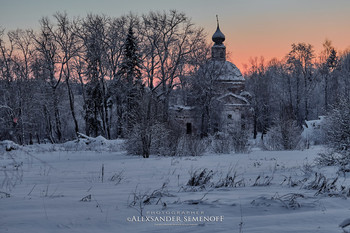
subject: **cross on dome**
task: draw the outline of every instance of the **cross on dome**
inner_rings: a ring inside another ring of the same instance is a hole
[[[215,33],[213,34],[212,39],[214,43],[215,41],[215,45],[222,45],[222,44],[225,40],[225,36],[220,30],[219,26],[219,22],[218,15],[216,15],[217,21],[217,29]]]

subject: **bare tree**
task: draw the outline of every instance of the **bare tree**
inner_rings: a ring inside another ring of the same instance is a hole
[[[342,81],[342,85],[344,88],[343,93],[344,91],[344,95],[348,102],[349,101],[350,101],[350,61],[350,51],[346,51],[342,57],[341,56],[339,67],[340,65],[340,74],[338,73],[335,74],[340,77],[341,77]]]
[[[96,136],[101,134],[108,138],[110,138],[108,126],[108,118],[107,91],[106,77],[107,73],[106,64],[106,28],[109,21],[108,17],[89,14],[87,17],[80,22],[76,31],[80,39],[82,46],[82,51],[80,55],[84,60],[86,70],[84,71],[84,75],[87,76],[86,96],[85,109],[86,132],[88,135],[92,134]]]
[[[323,77],[324,81],[324,106],[325,112],[328,112],[329,104],[329,80],[331,76],[331,73],[336,69],[338,61],[337,54],[337,53],[330,40],[326,40],[323,44],[323,51],[321,52],[320,59],[320,63],[319,68],[320,72]]]
[[[10,48],[7,47],[4,40],[5,30],[0,28],[0,83],[1,81],[0,90],[1,95],[0,104],[0,111],[1,115],[0,121],[2,126],[1,128],[1,132],[0,136],[3,138],[12,138],[11,132],[15,125],[11,123],[15,116],[14,107],[12,103],[13,98],[10,94],[12,91],[14,78],[12,74],[13,61],[12,60],[12,54],[14,49],[13,44],[10,40]]]
[[[168,117],[169,101],[170,95],[175,86],[179,84],[179,77],[184,76],[184,72],[187,72],[189,67],[185,65],[190,65],[189,61],[191,57],[203,44],[205,35],[202,28],[196,28],[189,18],[183,13],[173,10],[168,13],[153,12],[143,16],[144,34],[146,46],[149,50],[146,54],[147,54],[146,68],[148,82],[151,89],[157,89],[157,98],[161,101],[163,106],[162,109],[163,121],[167,121],[169,116]]]
[[[196,53],[203,50],[205,43],[203,29],[195,27],[185,15],[176,11],[171,11],[167,13],[152,12],[143,16],[138,31],[141,43],[140,45],[142,65],[141,71],[144,77],[143,81],[145,81],[148,88],[142,93],[142,105],[139,112],[140,117],[134,131],[136,130],[142,150],[143,157],[148,158],[156,141],[157,135],[166,135],[168,130],[168,116],[170,96],[174,88],[180,84],[180,78],[188,77],[188,72],[194,68],[200,66],[194,61],[197,60]],[[164,136],[162,141],[168,144],[166,137]]]
[[[65,54],[60,53],[59,47],[54,30],[54,26],[47,17],[40,20],[41,27],[40,31],[37,35],[33,33],[32,37],[35,42],[36,53],[37,53],[38,64],[40,64],[43,71],[44,75],[45,84],[49,85],[50,91],[51,103],[53,107],[55,122],[54,126],[55,132],[55,136],[57,136],[57,141],[62,141],[62,126],[60,113],[59,106],[59,95],[58,90],[60,86],[62,80],[64,76],[64,71],[66,63],[66,59]],[[56,137],[54,137],[51,132],[49,136],[52,142],[56,142]],[[44,109],[48,109],[48,106],[44,106]]]
[[[9,57],[8,63],[10,60],[13,65],[11,70],[11,74],[7,74],[12,77],[10,82],[17,88],[13,90],[16,97],[15,102],[12,103],[13,107],[13,119],[18,119],[15,124],[14,123],[15,128],[20,128],[20,137],[18,138],[20,143],[24,144],[30,125],[33,123],[31,117],[30,118],[31,113],[30,111],[33,106],[29,99],[31,94],[33,90],[29,89],[33,82],[30,82],[31,66],[33,54],[32,41],[30,36],[31,32],[30,30],[25,31],[18,29],[17,30],[8,32],[8,37],[11,44],[11,48],[15,51]]]
[[[313,87],[313,69],[314,65],[313,63],[314,53],[313,46],[309,44],[301,43],[296,44],[292,44],[292,49],[287,56],[288,61],[287,62],[290,66],[291,71],[296,79],[296,112],[300,114],[299,109],[300,103],[303,98],[304,102],[304,112],[303,116],[298,116],[300,122],[303,120],[308,120],[309,116],[309,98],[310,92]],[[301,85],[300,81],[304,83],[303,88],[303,92],[301,92]]]
[[[50,33],[52,33],[57,44],[58,54],[59,54],[61,70],[63,70],[63,73],[67,87],[68,94],[69,100],[69,104],[75,128],[75,132],[77,136],[79,131],[79,127],[78,122],[76,116],[74,104],[74,95],[70,83],[71,79],[72,67],[71,63],[73,58],[77,57],[80,49],[80,45],[78,43],[77,36],[72,25],[72,24],[76,23],[70,21],[66,13],[56,13],[54,16],[57,22],[56,28]]]

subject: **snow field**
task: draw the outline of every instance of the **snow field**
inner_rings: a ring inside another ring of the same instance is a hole
[[[11,189],[1,188],[12,196],[0,198],[0,232],[20,233],[25,232],[113,232],[121,233],[152,232],[278,232],[343,232],[338,226],[350,213],[349,201],[345,198],[323,194],[315,195],[316,191],[305,187],[314,180],[313,176],[316,172],[324,174],[328,178],[336,178],[336,168],[319,168],[313,164],[318,152],[323,151],[322,146],[302,151],[264,151],[254,150],[249,154],[207,155],[199,157],[152,157],[148,159],[127,155],[122,151],[113,152],[105,151],[46,151],[35,148],[9,151],[1,155],[0,164],[9,164],[14,157],[17,163],[23,162],[21,168],[23,172],[22,181]],[[205,185],[192,187],[187,184],[192,174],[205,170],[212,171],[212,177]],[[235,173],[236,187],[216,187],[227,175],[233,177]],[[193,220],[212,216],[223,217],[223,221],[183,221],[188,217]],[[159,222],[158,218],[168,216],[179,217],[181,221]],[[143,216],[150,216],[158,221],[133,221],[140,216],[141,210]],[[349,187],[346,177],[340,176],[337,183]],[[309,180],[292,187],[292,181],[302,181],[305,177]],[[104,171],[102,183],[102,164]]]

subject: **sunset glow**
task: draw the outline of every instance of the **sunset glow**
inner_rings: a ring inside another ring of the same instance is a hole
[[[41,233],[53,232],[104,233],[168,232],[173,233],[230,233],[234,232],[265,233],[311,233],[350,232],[350,0],[0,0],[0,232]]]
[[[204,28],[208,35],[208,42],[211,42],[211,37],[216,28],[216,21],[215,14],[219,15],[221,31],[226,35],[225,45],[229,54],[229,59],[242,70],[245,64],[249,64],[249,58],[264,56],[266,62],[274,57],[281,59],[289,52],[292,43],[305,42],[313,45],[317,55],[322,48],[322,43],[327,39],[331,40],[336,48],[341,51],[350,47],[350,32],[349,28],[350,16],[350,1],[344,0],[327,1],[323,0],[296,0],[292,1],[286,0],[223,0],[219,1],[203,0],[193,0],[189,1],[179,0],[175,1],[161,0],[153,0],[143,1],[139,0],[123,1],[104,0],[99,2],[90,0],[86,1],[81,0],[71,1],[64,0],[56,1],[32,0],[34,1],[18,0],[9,1],[1,0],[0,15],[0,26],[8,30],[19,28],[39,28],[39,18],[46,16],[51,16],[58,11],[66,11],[71,17],[84,16],[88,13],[104,14],[117,17],[132,12],[140,15],[151,11],[175,9],[186,13],[196,25]]]

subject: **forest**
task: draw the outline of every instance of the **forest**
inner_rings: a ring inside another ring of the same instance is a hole
[[[112,17],[90,14],[83,18],[71,18],[65,13],[57,13],[50,18],[46,16],[40,20],[40,27],[33,29],[19,29],[7,32],[3,27],[0,32],[0,140],[11,140],[19,144],[48,143],[59,143],[74,139],[81,134],[93,137],[102,136],[108,139],[124,138],[129,139],[129,145],[141,145],[132,153],[139,153],[146,157],[164,147],[169,151],[174,151],[174,142],[180,143],[183,136],[177,132],[177,127],[169,123],[169,108],[172,96],[180,92],[184,95],[196,95],[198,89],[205,90],[197,73],[200,68],[210,57],[210,43],[206,40],[207,35],[201,27],[194,24],[190,18],[183,13],[173,10],[166,12],[153,12],[140,16],[132,14],[120,17]],[[244,133],[246,139],[261,137],[262,141],[268,132],[273,140],[269,148],[291,150],[300,147],[300,135],[306,120],[312,120],[322,116],[343,116],[338,122],[350,117],[350,112],[339,113],[339,110],[349,110],[348,104],[350,96],[350,51],[339,51],[333,46],[332,41],[326,39],[323,44],[323,49],[318,55],[311,44],[301,42],[292,44],[289,52],[284,58],[265,61],[263,57],[251,59],[250,63],[245,67],[246,91],[251,94],[251,115]],[[200,96],[194,96],[197,102],[206,101],[207,94],[202,91]],[[214,110],[215,106],[207,107]]]

